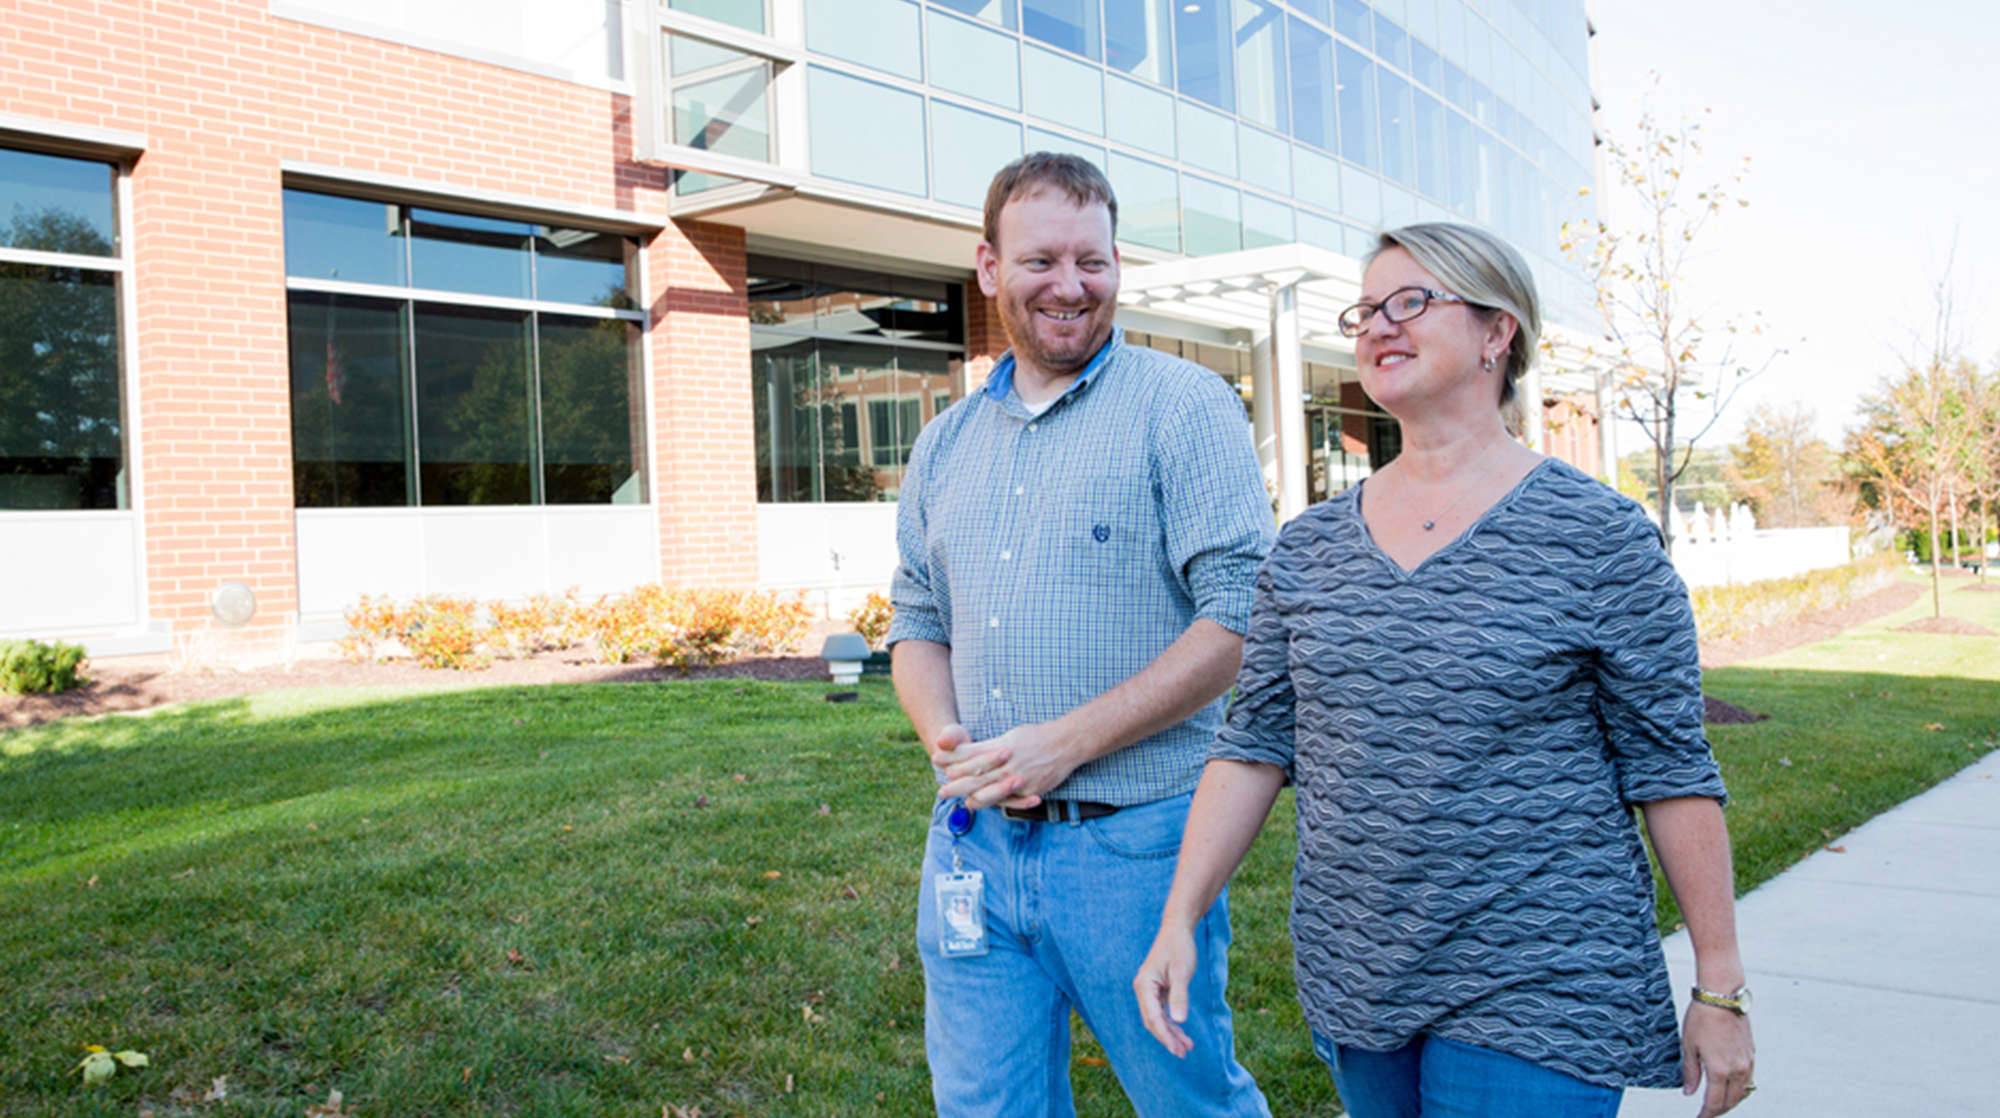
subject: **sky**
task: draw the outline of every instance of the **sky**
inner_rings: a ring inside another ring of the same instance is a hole
[[[1644,100],[1658,118],[1697,116],[1705,123],[1700,184],[1725,181],[1748,155],[1750,172],[1734,193],[1751,204],[1728,210],[1704,237],[1705,246],[1683,280],[1683,294],[1715,320],[1761,310],[1766,332],[1746,355],[1755,366],[1774,353],[1765,371],[1742,389],[1708,440],[1716,446],[1738,437],[1742,420],[1759,403],[1811,406],[1821,435],[1836,446],[1855,419],[1856,402],[1915,352],[1927,352],[1935,284],[1951,256],[1955,336],[1964,354],[1991,368],[2000,357],[2000,83],[1991,78],[2000,40],[2000,5],[1988,0],[1941,0],[1903,6],[1833,0],[1592,0],[1600,131],[1629,137]],[[1627,451],[1644,443],[1635,430],[1619,439]]]

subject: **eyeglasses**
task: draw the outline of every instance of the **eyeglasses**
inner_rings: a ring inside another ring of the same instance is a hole
[[[1380,311],[1391,324],[1402,324],[1421,316],[1433,301],[1471,305],[1468,300],[1447,292],[1412,286],[1396,290],[1379,302],[1359,302],[1341,312],[1337,321],[1342,336],[1351,338],[1358,337],[1366,332],[1375,314]]]

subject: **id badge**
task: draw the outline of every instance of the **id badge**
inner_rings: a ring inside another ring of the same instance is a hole
[[[976,871],[940,873],[935,878],[940,930],[940,954],[944,957],[964,957],[984,955],[989,950],[983,910],[983,873]]]

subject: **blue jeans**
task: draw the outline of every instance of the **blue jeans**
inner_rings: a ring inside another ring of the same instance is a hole
[[[1622,1089],[1590,1084],[1567,1074],[1499,1052],[1436,1037],[1423,1037],[1391,1052],[1374,1052],[1336,1044],[1314,1033],[1314,1050],[1329,1066],[1342,1101],[1351,1118],[1616,1118],[1622,1098]]]
[[[990,946],[985,956],[941,957],[934,877],[952,869],[952,840],[939,805],[930,827],[918,913],[918,941],[926,978],[926,1043],[937,1111],[946,1118],[1070,1118],[1075,1114],[1070,1087],[1070,1011],[1075,1008],[1104,1049],[1115,1074],[1140,1117],[1192,1115],[1268,1118],[1269,1111],[1253,1079],[1234,1057],[1231,1015],[1224,1001],[1229,935],[1226,898],[1219,899],[1195,931],[1202,967],[1191,985],[1187,1031],[1196,1048],[1177,1060],[1144,1029],[1131,983],[1150,948],[1171,882],[1191,796],[1186,795],[1083,822],[1017,823],[990,809],[976,812],[971,832],[957,840],[963,867],[984,874],[984,907]]]

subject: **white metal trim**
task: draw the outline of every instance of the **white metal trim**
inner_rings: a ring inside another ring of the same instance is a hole
[[[50,153],[123,161],[129,160],[144,153],[150,145],[145,134],[51,120],[0,111],[0,143],[33,148]]]
[[[509,297],[479,295],[429,289],[296,277],[287,277],[286,289],[320,293],[415,301],[460,306],[472,306],[630,321],[647,325],[647,314],[642,310],[628,310]]]
[[[287,159],[279,163],[284,187],[349,192],[360,190],[382,200],[446,208],[481,216],[579,226],[615,233],[648,236],[665,228],[667,220],[635,211],[551,200],[534,196],[461,186],[406,176],[356,170],[329,164]]]

